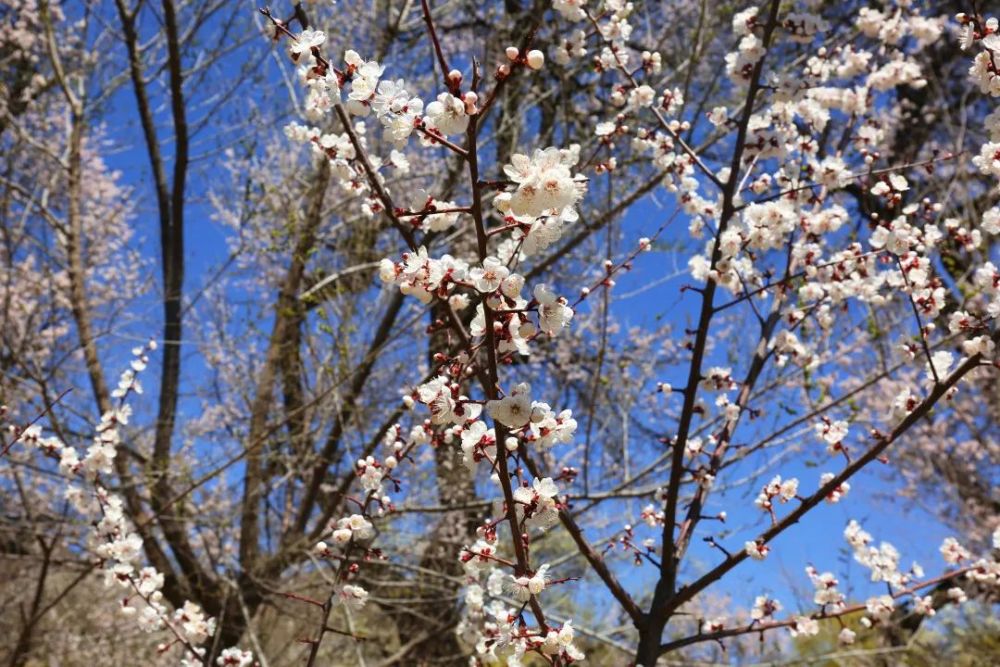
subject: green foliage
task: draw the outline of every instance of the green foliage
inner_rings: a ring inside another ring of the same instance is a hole
[[[938,623],[931,624],[927,631],[918,634],[905,664],[915,667],[938,667],[945,665],[952,667],[981,667],[1000,664],[1000,619],[995,605],[968,603],[960,609],[944,615]]]
[[[866,629],[860,623],[862,612],[842,617],[843,625],[836,620],[821,621],[819,634],[811,637],[799,637],[792,640],[793,657],[766,664],[775,666],[848,667],[981,667],[1000,664],[1000,622],[994,606],[971,602],[960,608],[949,607],[940,611],[934,618],[925,620],[915,634],[895,645],[888,641],[886,633],[877,629]],[[838,635],[842,627],[848,627],[857,633],[857,640],[850,646],[839,645]]]
[[[866,653],[879,649],[879,639],[877,633],[865,629],[860,623],[863,613],[858,612],[844,616],[839,620],[828,620],[820,622],[820,632],[814,636],[800,636],[793,639],[792,644],[796,653],[804,659],[801,664],[815,665],[817,667],[837,667],[841,665],[856,663],[845,663],[837,654],[844,653],[845,647],[839,643],[838,635],[844,627],[849,628],[858,635],[854,644],[848,647],[850,652]]]

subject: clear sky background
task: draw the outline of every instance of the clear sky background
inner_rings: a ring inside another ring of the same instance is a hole
[[[913,560],[921,564],[930,576],[944,567],[938,549],[943,539],[955,533],[935,516],[898,496],[900,481],[893,465],[874,464],[852,479],[848,497],[837,504],[823,504],[771,543],[773,548],[765,562],[746,561],[711,590],[730,595],[737,604],[751,605],[755,594],[772,593],[791,610],[796,601],[811,609],[812,585],[803,569],[810,563],[821,571],[831,571],[841,579],[841,589],[854,599],[885,593],[885,584],[872,584],[868,579],[869,571],[853,561],[852,551],[843,538],[843,530],[853,518],[878,541],[890,542],[901,552],[901,569],[908,569]],[[691,291],[679,295],[680,286],[694,283],[687,272],[635,297],[621,297],[683,269],[687,257],[653,251],[639,255],[632,271],[622,274],[613,292],[613,313],[623,324],[622,330],[661,318],[680,324],[697,320],[701,295]],[[772,469],[756,484],[724,494],[712,494],[704,513],[728,512],[728,526],[738,532],[720,543],[733,551],[769,525],[769,517],[752,503],[760,488],[774,474],[798,478],[802,494],[818,487],[819,476],[826,471],[838,472],[844,462],[827,454],[824,445],[813,435],[811,426],[797,443],[802,450]],[[647,197],[629,210],[622,222],[627,240],[633,241],[654,231],[672,211],[672,202],[661,192],[656,198]],[[690,244],[686,220],[682,216],[668,227],[664,241]],[[695,560],[712,567],[722,555],[697,541],[691,545]],[[747,327],[756,336],[757,324],[749,308],[743,308]],[[659,536],[659,529],[639,528],[640,537]],[[684,375],[661,379],[680,387],[685,383]],[[723,291],[715,297],[718,304],[732,297]],[[779,519],[793,505],[776,507]],[[735,364],[733,373],[739,378],[742,370]],[[858,439],[858,427],[852,428],[852,438]],[[778,408],[765,402],[760,409]],[[675,393],[671,400],[681,401],[681,397]]]

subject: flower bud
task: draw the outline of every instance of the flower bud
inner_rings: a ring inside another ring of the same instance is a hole
[[[478,95],[471,90],[463,95],[463,99],[465,107],[465,113],[468,115],[475,115],[478,111],[476,107],[478,100]]]
[[[544,63],[544,54],[538,50],[532,50],[526,55],[526,60],[528,67],[534,70],[540,70]]]

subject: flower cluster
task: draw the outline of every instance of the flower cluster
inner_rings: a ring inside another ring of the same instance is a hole
[[[845,607],[845,596],[836,588],[839,584],[838,580],[829,572],[819,573],[813,566],[807,566],[806,571],[815,588],[815,592],[813,602],[823,608],[829,607],[831,611],[839,611]]]
[[[780,475],[776,475],[767,485],[765,485],[755,500],[755,504],[760,508],[773,514],[773,501],[776,499],[782,503],[786,503],[795,498],[798,492],[798,480],[794,478],[788,479],[783,481]]]
[[[332,540],[336,545],[346,545],[353,541],[363,542],[372,538],[375,534],[373,525],[361,515],[354,514],[348,517],[343,517],[331,523],[329,527]],[[330,553],[329,549],[325,542],[319,542],[314,548],[317,554],[325,555]]]
[[[84,484],[68,483],[65,498],[78,513],[92,522],[93,528],[87,537],[87,547],[104,571],[106,586],[117,585],[125,591],[119,596],[120,613],[133,619],[142,631],[149,633],[167,630],[173,635],[173,642],[163,645],[165,651],[175,642],[184,649],[183,664],[202,664],[206,650],[203,645],[216,633],[216,622],[196,603],[189,600],[171,613],[163,599],[164,575],[152,567],[143,565],[143,539],[130,520],[125,500],[107,490],[101,477],[111,474],[121,441],[120,428],[128,424],[132,408],[125,402],[133,394],[142,393],[137,375],[147,367],[149,354],[158,348],[154,340],[145,345],[134,348],[130,366],[121,375],[117,387],[112,393],[118,404],[100,418],[93,443],[81,460],[75,449],[52,437],[44,437],[41,428],[35,425],[23,430],[16,441],[30,449],[36,449],[53,458],[58,458],[60,471],[70,479],[79,478]],[[248,666],[252,661],[252,654],[230,647],[219,656],[217,664]]]
[[[536,150],[531,157],[520,154],[512,155],[511,164],[504,166],[504,172],[517,188],[511,193],[503,193],[494,198],[494,207],[503,212],[508,212],[520,222],[530,224],[533,220],[543,216],[561,216],[581,198],[585,189],[585,181],[578,177],[574,177],[570,169],[579,160],[579,146],[566,151],[551,147],[544,150]]]
[[[559,510],[558,487],[551,478],[545,478],[540,480],[534,479],[531,486],[521,486],[513,491],[513,497],[518,506],[519,517],[522,521],[541,528],[547,528],[557,523]]]

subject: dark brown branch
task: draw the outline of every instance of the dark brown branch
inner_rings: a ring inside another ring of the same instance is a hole
[[[674,441],[666,499],[664,525],[662,536],[663,558],[648,617],[648,624],[641,634],[636,663],[650,667],[656,663],[662,633],[669,616],[665,611],[669,601],[675,597],[676,581],[681,554],[674,539],[681,482],[684,470],[683,461],[685,448],[694,416],[698,389],[702,378],[701,370],[709,336],[714,309],[715,281],[709,276],[702,294],[702,302],[685,390],[680,420]],[[750,119],[752,115],[765,60],[763,55],[753,68],[732,154],[729,177],[723,188],[722,209],[709,269],[714,270],[721,257],[721,248],[718,241],[735,214],[734,203]],[[765,49],[770,45],[771,37],[776,26],[780,2],[772,0],[762,42]]]
[[[881,436],[878,443],[849,465],[812,495],[802,501],[796,509],[758,536],[757,543],[766,544],[799,521],[805,514],[824,501],[828,495],[863,468],[875,460],[910,428],[929,413],[947,393],[953,387],[968,373],[983,363],[982,356],[978,354],[969,358],[947,378],[936,384],[930,394],[887,435]],[[669,615],[749,557],[745,550],[739,550],[691,584],[681,588],[662,610]]]

